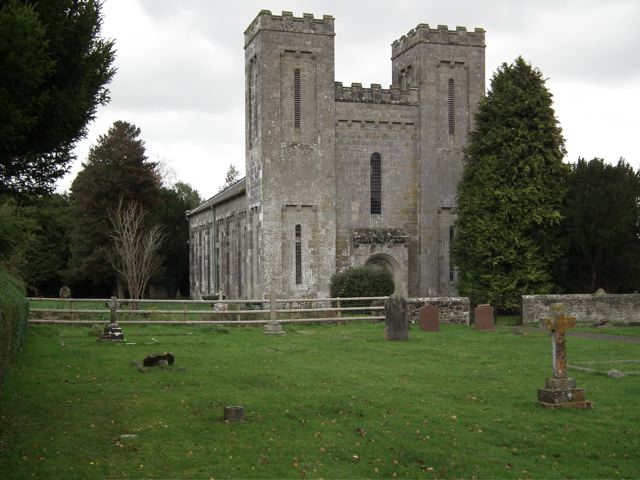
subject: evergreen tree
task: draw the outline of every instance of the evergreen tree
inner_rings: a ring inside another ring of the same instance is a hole
[[[189,185],[182,182],[177,182],[171,187],[162,187],[160,194],[160,201],[157,208],[152,214],[156,222],[164,226],[166,237],[160,251],[163,261],[163,269],[161,273],[165,277],[167,291],[171,294],[174,289],[184,297],[189,297],[189,224],[185,213],[202,203],[199,193]],[[171,280],[176,282],[174,287]]]
[[[156,163],[148,161],[145,152],[144,142],[140,138],[140,129],[133,125],[122,121],[116,121],[105,135],[100,136],[96,144],[90,150],[87,161],[73,182],[71,189],[71,204],[73,219],[71,234],[71,260],[68,275],[73,291],[79,294],[108,295],[112,293],[116,277],[108,259],[108,251],[111,246],[110,234],[112,228],[108,216],[109,211],[116,210],[121,200],[125,204],[136,203],[146,210],[153,211],[159,199],[161,182]]]
[[[622,159],[614,166],[596,158],[588,162],[581,158],[572,168],[567,183],[568,191],[564,205],[563,238],[566,248],[565,261],[558,280],[564,290],[573,293],[592,293],[601,288],[610,293],[626,293],[640,290],[640,175]]]
[[[552,106],[552,95],[546,87],[542,73],[519,57],[512,65],[503,64],[493,76],[490,91],[480,102],[475,124],[466,153],[467,157],[462,180],[458,188],[458,219],[456,225],[455,259],[459,270],[458,288],[461,294],[469,296],[474,303],[492,302],[497,298],[505,306],[513,306],[519,302],[520,295],[546,293],[552,290],[551,268],[558,255],[557,228],[561,218],[561,204],[565,190],[565,180],[568,168],[562,161],[565,151],[563,137]]]
[[[100,38],[101,17],[101,2],[92,0],[50,0],[35,2],[24,0],[0,0],[0,193],[41,193],[51,190],[56,180],[64,175],[70,162],[74,159],[73,150],[77,141],[85,136],[87,125],[94,117],[97,107],[109,101],[106,85],[111,81],[115,71],[112,66],[114,58],[113,42]]]
[[[32,226],[30,233],[30,240],[26,245],[19,264],[20,276],[24,281],[29,293],[36,296],[49,296],[58,297],[59,289],[64,285],[63,274],[67,267],[69,259],[69,235],[71,223],[69,200],[66,195],[54,194],[42,196],[34,199],[28,204],[22,207],[21,214]]]

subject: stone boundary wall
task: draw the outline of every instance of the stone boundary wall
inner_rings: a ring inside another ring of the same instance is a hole
[[[470,325],[470,301],[468,297],[424,297],[420,298],[408,298],[408,305],[409,310],[408,318],[411,323],[418,322],[418,310],[423,306],[427,304],[435,305],[439,311],[439,322]]]
[[[575,316],[578,323],[594,323],[604,321],[623,324],[640,323],[640,294],[605,294],[596,296],[591,294],[572,294],[568,295],[528,295],[522,296],[522,318],[524,324],[539,323],[539,319],[550,317],[549,306],[553,303],[564,303],[566,315]]]

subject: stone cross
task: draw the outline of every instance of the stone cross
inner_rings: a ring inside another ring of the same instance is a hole
[[[116,296],[112,296],[107,302],[106,306],[110,309],[110,323],[114,324],[117,323],[118,317],[117,309],[118,307],[118,303],[117,298]]]
[[[568,329],[576,326],[576,318],[564,315],[564,304],[560,303],[551,304],[552,318],[544,318],[545,328],[551,332],[552,340],[552,358],[553,378],[560,379],[567,378],[567,363],[566,340],[565,335]]]

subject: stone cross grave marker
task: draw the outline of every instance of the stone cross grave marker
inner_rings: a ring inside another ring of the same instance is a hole
[[[108,326],[104,328],[103,334],[101,338],[102,340],[117,341],[124,341],[124,335],[120,327],[117,322],[118,318],[118,314],[117,310],[118,306],[118,302],[117,297],[113,296],[106,302],[106,306],[110,309],[110,322]]]
[[[576,387],[576,380],[567,377],[567,365],[566,334],[568,330],[576,325],[576,318],[564,315],[564,304],[560,303],[551,304],[552,318],[544,319],[545,328],[550,331],[552,343],[552,365],[553,377],[545,380],[545,388],[538,390],[538,401],[546,407],[551,408],[567,407],[580,408],[591,408],[591,403],[584,400],[584,390]]]
[[[281,325],[277,320],[276,301],[276,297],[275,292],[271,291],[269,299],[270,305],[270,318],[268,322],[264,325],[263,329],[263,333],[271,335],[281,335],[285,333]]]

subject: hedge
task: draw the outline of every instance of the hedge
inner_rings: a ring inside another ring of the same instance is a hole
[[[0,268],[0,386],[1,386],[8,368],[8,364],[12,357],[22,348],[25,338],[27,327],[29,308],[28,302],[26,298],[26,289],[22,282],[5,271]]]
[[[393,294],[394,290],[394,282],[392,274],[377,265],[367,265],[369,266],[350,267],[341,272],[334,274],[331,279],[330,289],[332,297],[366,297],[387,296]]]

